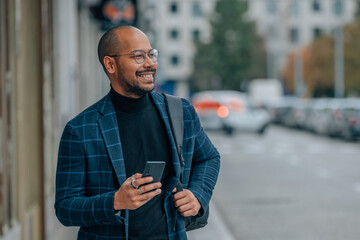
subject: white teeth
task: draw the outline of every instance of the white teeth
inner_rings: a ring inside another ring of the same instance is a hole
[[[151,73],[150,75],[139,75],[142,77],[152,77]]]

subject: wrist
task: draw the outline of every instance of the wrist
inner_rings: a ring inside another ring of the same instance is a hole
[[[117,198],[118,192],[117,190],[114,195],[114,211],[116,211],[116,212],[121,210],[120,205],[118,200],[117,202],[118,196]]]

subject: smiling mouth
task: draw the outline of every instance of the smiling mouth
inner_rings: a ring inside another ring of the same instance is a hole
[[[138,76],[140,77],[149,78],[153,78],[155,74],[139,74]]]
[[[151,80],[153,81],[155,77],[155,73],[156,71],[155,69],[151,69],[151,70],[144,71],[140,71],[136,72],[136,76],[142,78],[146,79]]]

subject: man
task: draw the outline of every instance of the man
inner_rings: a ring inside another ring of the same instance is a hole
[[[187,239],[186,234],[184,217],[203,215],[207,209],[219,171],[220,156],[201,127],[195,111],[186,99],[182,99],[184,116],[184,130],[183,155],[185,162],[181,182],[185,190],[177,193],[175,187],[180,177],[180,166],[163,96],[153,90],[157,66],[158,51],[152,48],[146,35],[138,29],[130,26],[112,28],[104,34],[99,43],[98,50],[99,59],[111,83],[110,93],[67,123],[60,142],[56,180],[56,199],[55,204],[56,214],[60,222],[67,226],[80,226],[78,239],[157,239]],[[141,177],[146,161],[165,161],[166,165],[160,182],[152,182],[152,177]]]

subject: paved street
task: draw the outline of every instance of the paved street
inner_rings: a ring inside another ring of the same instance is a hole
[[[222,162],[220,175],[213,200],[235,239],[244,240],[335,240],[343,239],[350,240],[360,240],[360,143],[351,143],[319,136],[304,132],[277,127],[271,127],[264,137],[250,134],[240,134],[230,137],[220,133],[210,133],[211,138],[222,155]]]

